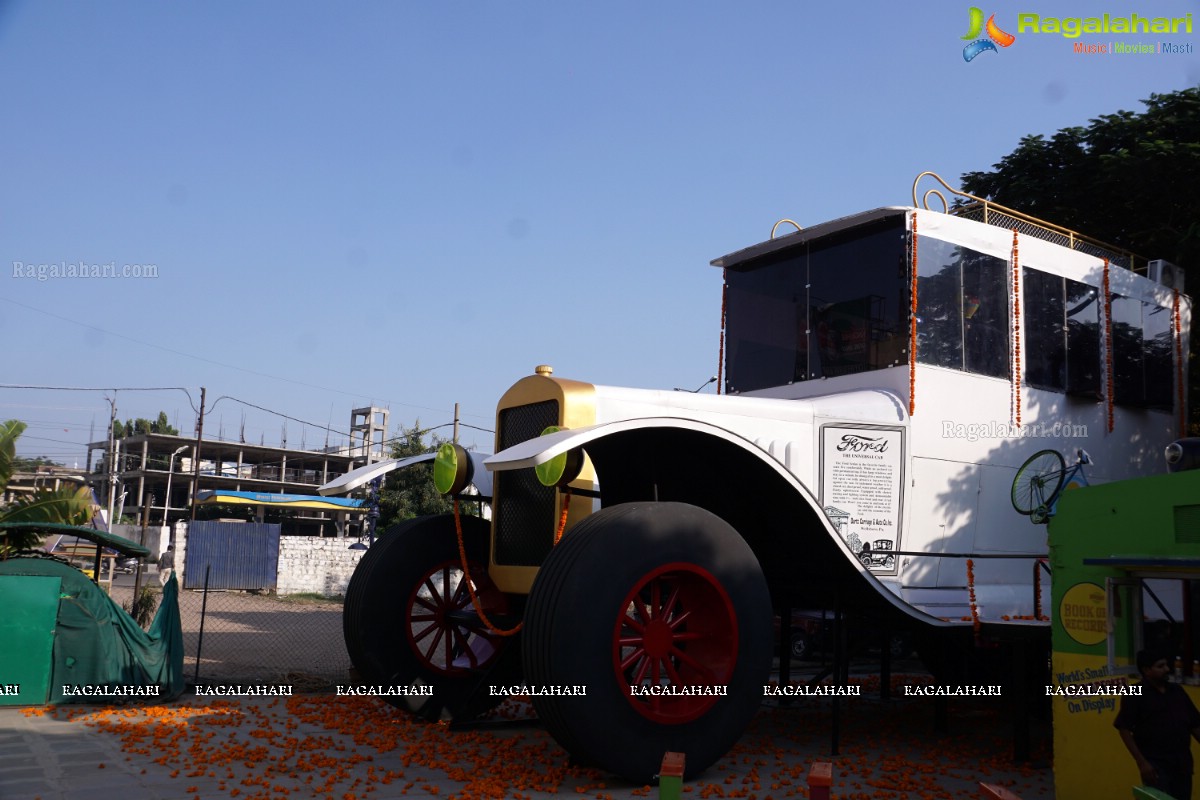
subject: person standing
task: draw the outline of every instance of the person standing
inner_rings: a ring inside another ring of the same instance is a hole
[[[1137,667],[1142,676],[1142,694],[1122,697],[1121,707],[1113,723],[1126,747],[1133,757],[1145,785],[1164,791],[1180,800],[1191,800],[1193,762],[1189,740],[1194,738],[1200,743],[1200,713],[1181,685],[1166,680],[1171,667],[1166,657],[1143,650],[1136,655]]]
[[[173,545],[168,545],[167,549],[161,554],[158,560],[158,576],[161,584],[165,587],[173,571],[174,565]]]

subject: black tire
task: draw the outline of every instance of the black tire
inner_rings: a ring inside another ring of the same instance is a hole
[[[351,661],[363,684],[394,686],[432,686],[433,696],[386,696],[389,703],[431,718],[451,716],[469,707],[472,715],[498,704],[502,698],[478,701],[480,676],[501,654],[508,641],[491,634],[477,621],[447,620],[430,607],[472,609],[462,572],[454,519],[451,514],[412,519],[389,528],[362,557],[348,585],[343,614],[343,633]],[[506,598],[493,585],[485,572],[488,524],[476,517],[462,516],[463,539],[472,579],[485,610],[497,615],[505,611]]]
[[[1061,488],[1064,478],[1066,466],[1061,454],[1053,450],[1043,450],[1036,453],[1024,462],[1015,475],[1011,491],[1011,499],[1014,508],[1023,515],[1029,515],[1050,504]]]
[[[772,658],[772,607],[761,568],[749,546],[730,525],[704,509],[685,504],[640,502],[621,505],[596,512],[572,529],[541,566],[528,601],[522,649],[526,680],[531,685],[586,686],[586,696],[535,696],[532,702],[548,730],[578,763],[591,764],[640,784],[652,781],[667,750],[686,754],[686,779],[699,773],[725,754],[739,738],[760,705]],[[669,698],[632,696],[641,686],[724,686],[725,696]]]

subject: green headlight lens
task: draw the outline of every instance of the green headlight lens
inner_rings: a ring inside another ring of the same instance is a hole
[[[471,464],[470,457],[464,448],[456,444],[447,442],[440,446],[435,456],[433,474],[435,487],[442,495],[451,495],[461,493],[471,481]]]

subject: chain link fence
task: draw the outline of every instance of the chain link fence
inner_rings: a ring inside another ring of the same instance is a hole
[[[339,683],[348,683],[351,665],[342,634],[342,599],[311,594],[282,597],[244,591],[189,589],[180,591],[179,602],[185,650],[185,680],[201,685],[226,684],[267,684],[290,685],[297,691],[324,691]],[[117,603],[130,609],[134,594],[133,585],[113,585],[112,596]],[[160,598],[161,586],[154,568],[144,571],[140,582]]]

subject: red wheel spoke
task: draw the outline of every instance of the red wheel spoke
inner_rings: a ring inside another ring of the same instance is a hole
[[[636,673],[632,682],[633,685],[640,685],[645,679],[647,671],[650,665],[650,659],[643,657],[640,665]]]
[[[445,602],[451,596],[450,585],[450,570],[444,567],[441,572],[442,574],[442,579],[443,589],[441,595],[442,602]]]
[[[673,619],[668,621],[668,623],[673,630],[688,620],[692,615],[692,611],[685,611]]]
[[[672,590],[663,608],[663,619],[670,623],[672,614],[678,603],[680,591],[680,585],[675,585]]]
[[[637,660],[643,657],[645,651],[640,647],[634,649],[633,653],[622,661],[620,665],[622,672],[629,670]]]
[[[679,686],[686,685],[687,682],[682,678],[669,657],[663,661],[668,678],[673,685]]]
[[[451,602],[454,608],[459,609],[463,608],[470,603],[470,597],[465,577],[460,575],[459,580],[455,587]]]
[[[410,615],[410,622],[430,621],[438,619],[436,614],[432,614],[424,615],[426,614],[419,615]]]
[[[436,623],[432,623],[422,629],[420,633],[414,633],[412,639],[414,643],[416,643],[438,629]]]
[[[439,627],[434,629],[436,633],[428,649],[424,653],[424,657],[428,662],[431,658],[432,654],[436,651],[444,635],[444,630]]]
[[[422,606],[431,611],[437,612],[439,609],[438,605],[418,595],[414,597],[414,603]]]
[[[644,625],[632,616],[627,614],[624,620],[624,624],[631,628],[639,634],[644,633]]]
[[[684,632],[678,633],[673,636],[673,642],[692,641],[704,638],[704,634],[697,632],[690,632],[686,631]]]
[[[617,640],[620,647],[639,647],[644,641],[644,637],[640,636],[630,636],[626,637],[621,637]]]
[[[660,589],[660,585],[658,581],[654,581],[650,586],[651,592],[651,600],[650,605],[651,609],[652,619],[662,619],[662,608],[660,604],[661,598]]]
[[[703,674],[707,679],[712,680],[713,676],[712,670],[707,666],[698,661],[683,650],[676,647],[671,647],[671,654],[697,671]]]
[[[635,612],[638,614],[643,625],[649,622],[651,618],[651,616],[647,609],[645,604],[640,595],[635,595],[632,599],[632,601],[635,606]]]
[[[438,587],[432,582],[432,575],[426,578],[424,582],[429,591],[430,598],[439,606],[444,604],[444,596],[439,591]]]

